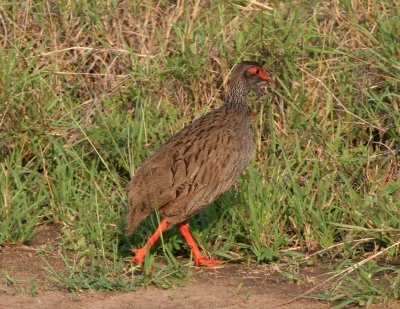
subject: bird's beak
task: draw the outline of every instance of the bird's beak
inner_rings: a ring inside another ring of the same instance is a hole
[[[263,80],[266,81],[275,86],[275,82],[264,70],[260,72],[258,76]]]

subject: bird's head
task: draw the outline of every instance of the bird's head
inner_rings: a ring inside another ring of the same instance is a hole
[[[274,80],[266,73],[261,64],[257,62],[251,61],[243,61],[234,68],[231,75],[229,82],[229,88],[234,87],[240,85],[247,88],[247,90],[252,90],[257,91],[259,88],[259,84],[263,82],[267,82],[273,84],[274,84]]]

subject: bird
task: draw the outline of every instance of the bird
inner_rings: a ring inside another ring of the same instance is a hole
[[[126,190],[129,203],[129,209],[126,217],[125,230],[126,235],[132,234],[143,220],[152,213],[157,212],[162,215],[162,219],[154,233],[141,248],[131,250],[134,254],[132,264],[142,265],[147,251],[155,244],[161,234],[176,224],[190,248],[194,258],[195,266],[216,267],[222,260],[212,260],[202,255],[191,233],[186,220],[198,213],[234,185],[236,181],[249,163],[252,155],[253,145],[253,139],[251,129],[251,109],[247,101],[248,93],[253,90],[258,93],[261,88],[261,83],[265,82],[274,84],[274,80],[267,74],[260,63],[253,61],[242,61],[232,71],[228,84],[228,88],[221,106],[199,118],[175,134],[163,145],[152,153],[137,170],[134,176],[128,184]]]

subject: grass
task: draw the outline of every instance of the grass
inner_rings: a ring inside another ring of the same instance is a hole
[[[311,1],[299,6],[287,1],[268,6],[246,1],[204,3],[200,1],[127,1],[122,3],[103,1],[66,4],[38,0],[0,3],[0,244],[29,243],[39,224],[57,224],[61,231],[60,247],[68,271],[64,275],[48,269],[62,285],[71,290],[87,289],[128,290],[144,284],[157,284],[167,287],[186,279],[181,263],[174,258],[175,254],[189,255],[188,250],[174,228],[153,249],[169,263],[160,264],[150,255],[143,274],[139,274],[129,267],[129,247],[141,245],[157,223],[156,217],[149,218],[130,239],[122,234],[127,205],[124,187],[141,162],[156,148],[193,119],[219,105],[230,68],[242,59],[262,59],[279,84],[259,103],[253,97],[255,153],[249,168],[234,188],[190,221],[195,237],[205,250],[228,260],[289,265],[289,269],[330,261],[338,263],[337,274],[352,267],[356,270],[339,276],[340,282],[316,297],[336,301],[339,307],[350,304],[363,305],[399,297],[399,273],[394,266],[399,257],[400,155],[400,67],[399,54],[400,5],[395,1],[342,1],[334,3]],[[372,260],[355,267],[371,255]]]

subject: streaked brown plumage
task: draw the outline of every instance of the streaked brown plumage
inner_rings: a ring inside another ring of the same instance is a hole
[[[157,209],[168,223],[168,227],[183,222],[203,209],[231,187],[248,164],[251,157],[253,144],[250,126],[250,108],[247,103],[248,90],[257,89],[260,81],[272,81],[258,63],[247,61],[239,64],[233,71],[229,81],[227,95],[222,106],[198,119],[179,132],[172,136],[168,142],[154,152],[140,167],[127,187],[130,208],[126,220],[126,234],[132,233],[141,221]]]

